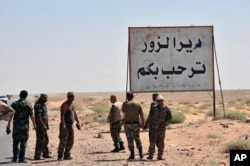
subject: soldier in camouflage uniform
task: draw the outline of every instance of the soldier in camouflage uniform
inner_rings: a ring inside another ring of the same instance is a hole
[[[48,128],[49,130],[48,119],[47,108],[45,104],[47,102],[48,98],[48,97],[46,94],[42,93],[37,101],[34,106],[35,117],[36,127],[36,144],[34,160],[40,160],[41,154],[43,154],[43,158],[53,158],[49,155],[49,151],[48,146],[49,140],[47,132]]]
[[[155,105],[157,105],[157,103],[156,99],[159,94],[156,92],[152,94],[152,101],[150,105],[150,106],[149,115],[150,113],[150,112]],[[148,127],[148,119],[147,119],[145,124],[144,129],[145,131]],[[148,155],[150,150],[148,148],[148,153],[147,153]],[[150,134],[150,131],[149,132]],[[150,140],[150,137],[149,138]]]
[[[171,118],[172,118],[170,109],[166,106],[164,104],[164,99],[162,95],[158,95],[157,99],[156,97],[157,104],[158,105],[154,106],[150,112],[148,119],[149,127],[150,146],[149,147],[149,156],[146,158],[152,160],[155,152],[155,145],[157,146],[158,150],[158,155],[157,159],[159,160],[163,160],[163,157],[162,159],[165,144],[164,143],[166,126],[170,124]]]
[[[121,139],[120,135],[122,124],[121,119],[122,121],[123,115],[121,108],[122,104],[122,103],[117,101],[117,99],[115,95],[111,95],[110,98],[111,104],[112,102],[112,106],[111,108],[107,119],[109,123],[110,127],[110,131],[112,139],[114,143],[115,148],[110,152],[118,152],[125,149],[123,143],[122,139]]]
[[[143,128],[144,126],[144,117],[141,105],[137,102],[133,100],[134,96],[132,92],[127,92],[127,99],[128,101],[123,103],[122,108],[124,115],[125,126],[124,126],[127,139],[128,143],[128,147],[130,151],[130,155],[129,160],[135,159],[134,158],[134,141],[136,142],[136,146],[139,151],[139,154],[141,159],[143,158],[142,147],[142,143],[140,137],[140,128]],[[140,117],[141,123],[140,125],[139,119]]]
[[[16,162],[19,156],[19,158],[18,162],[26,162],[25,159],[25,152],[27,144],[27,141],[29,137],[29,116],[33,124],[33,127],[36,128],[35,122],[33,114],[33,109],[31,105],[27,100],[26,102],[26,96],[27,98],[28,93],[26,90],[22,90],[20,93],[20,99],[17,101],[11,104],[12,107],[15,111],[13,121],[13,132],[12,136],[13,140],[13,155],[12,162]],[[10,125],[12,118],[12,116],[8,122],[8,126],[10,129]],[[20,151],[19,148],[19,143],[20,145]]]
[[[60,140],[58,148],[58,161],[66,160],[70,160],[73,158],[70,156],[70,152],[73,146],[74,142],[74,134],[73,125],[74,121],[76,121],[78,126],[80,126],[79,122],[78,117],[75,110],[75,106],[73,102],[74,100],[74,93],[72,92],[68,92],[67,95],[67,99],[61,106],[61,121],[59,129],[60,130],[59,137]]]

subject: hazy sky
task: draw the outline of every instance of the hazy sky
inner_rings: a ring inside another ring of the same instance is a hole
[[[214,25],[215,44],[222,86],[223,89],[250,89],[250,54],[250,9],[250,0],[244,0],[233,1],[223,0],[212,0],[208,1],[198,0],[118,0],[9,0],[0,0],[0,67],[1,71],[0,88],[0,94],[4,94],[19,93],[20,90],[25,89],[32,93],[38,93],[42,92],[53,93],[72,91],[79,92],[91,92],[126,91],[126,74],[128,43],[128,27],[159,26],[167,26]],[[218,76],[215,72],[215,87],[219,90]]]

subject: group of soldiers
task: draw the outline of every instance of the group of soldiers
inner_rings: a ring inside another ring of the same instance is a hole
[[[110,131],[112,139],[114,143],[115,148],[110,152],[118,152],[125,149],[122,140],[120,136],[121,128],[124,124],[124,128],[127,140],[130,153],[129,160],[133,160],[135,158],[134,145],[134,140],[139,153],[141,159],[143,158],[142,143],[140,136],[140,129],[144,130],[149,129],[149,143],[150,143],[148,151],[148,155],[147,159],[152,160],[155,152],[155,145],[158,149],[158,153],[157,158],[159,160],[163,160],[164,144],[166,126],[170,124],[172,118],[171,111],[164,103],[164,97],[157,93],[153,93],[152,98],[152,102],[150,106],[149,116],[144,124],[144,116],[141,104],[134,100],[134,96],[132,92],[127,92],[126,97],[127,101],[122,103],[118,101],[115,95],[111,95],[110,98],[112,105],[107,119],[110,125]]]
[[[36,132],[36,142],[34,160],[42,160],[41,155],[44,159],[51,158],[48,146],[49,140],[47,130],[49,130],[48,115],[46,104],[48,98],[47,94],[41,93],[39,99],[35,102],[34,107],[30,106],[32,105],[26,100],[28,93],[26,90],[22,90],[19,95],[19,100],[13,102],[10,106],[7,104],[0,101],[0,112],[3,114],[0,114],[0,120],[4,120],[8,121],[6,129],[6,133],[9,134],[11,133],[11,128],[10,130],[12,119],[13,119],[12,137],[13,139],[13,153],[12,162],[26,163],[25,154],[27,143],[29,136],[29,117]],[[75,120],[77,129],[81,129],[79,121],[75,110],[74,101],[74,92],[67,92],[67,99],[61,106],[60,112],[61,114],[61,120],[59,130],[59,136],[60,142],[59,142],[57,154],[58,154],[58,161],[64,160],[68,160],[72,159],[70,152],[73,146],[74,141],[74,137],[73,124]],[[34,108],[34,115],[33,113],[33,109]]]
[[[118,101],[115,95],[110,95],[110,101],[112,105],[107,119],[109,123],[111,136],[115,147],[111,152],[118,152],[125,149],[124,144],[120,136],[122,125],[124,128],[130,153],[129,160],[135,159],[134,144],[135,143],[141,159],[143,158],[142,143],[140,136],[140,129],[146,130],[149,129],[149,146],[147,159],[152,160],[155,152],[155,145],[158,149],[158,153],[157,160],[163,160],[164,143],[166,126],[168,126],[172,118],[170,109],[164,104],[164,97],[157,93],[153,93],[149,114],[145,123],[142,107],[140,103],[134,100],[134,94],[131,92],[127,92],[126,97],[126,101],[122,103]],[[11,133],[11,123],[13,118],[13,127],[12,131],[13,145],[13,153],[12,162],[27,162],[25,159],[25,152],[29,135],[29,117],[36,132],[36,142],[34,160],[39,160],[48,158],[51,158],[48,147],[49,139],[47,132],[49,130],[48,115],[46,104],[48,98],[47,94],[42,93],[34,105],[34,108],[26,99],[29,93],[25,90],[22,90],[19,95],[20,99],[14,102],[10,106],[0,101],[0,120],[7,120],[8,122],[6,130],[7,135]],[[80,131],[81,127],[75,109],[74,102],[74,92],[68,92],[66,101],[62,103],[60,110],[61,118],[59,129],[59,137],[60,141],[58,147],[57,155],[59,161],[72,159],[70,152],[73,146],[74,140],[74,135],[73,124],[76,120],[76,126]],[[33,108],[34,110],[34,116],[33,113]]]

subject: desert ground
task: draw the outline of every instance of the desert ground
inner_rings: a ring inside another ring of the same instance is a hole
[[[66,98],[66,91],[65,94],[49,94],[49,100],[47,104],[48,109],[50,129],[48,131],[50,141],[49,146],[50,151],[53,158],[39,161],[31,160],[32,165],[41,166],[49,165],[54,166],[58,165],[62,166],[85,165],[106,166],[110,165],[119,166],[139,166],[137,165],[173,166],[229,166],[229,153],[222,153],[222,150],[226,143],[233,140],[242,140],[247,138],[250,132],[250,125],[246,121],[232,120],[227,119],[213,120],[209,112],[213,112],[213,98],[212,92],[189,92],[161,93],[165,98],[165,104],[169,106],[171,110],[184,113],[185,119],[184,123],[171,124],[166,131],[164,158],[166,160],[157,160],[157,149],[153,160],[146,160],[146,154],[149,145],[148,136],[148,131],[141,131],[141,138],[143,145],[143,151],[145,154],[143,160],[139,159],[138,151],[135,148],[135,160],[129,161],[128,158],[130,153],[127,147],[127,141],[123,129],[121,135],[125,145],[126,150],[115,153],[109,152],[114,148],[109,131],[109,126],[106,121],[107,113],[98,113],[93,111],[93,106],[97,103],[104,103],[108,106],[112,106],[109,100],[110,94],[115,94],[120,102],[125,100],[125,92],[103,93],[75,93],[75,103],[77,106],[77,111],[82,127],[80,131],[75,128],[75,140],[73,148],[71,152],[72,160],[57,161],[57,153],[60,117],[59,109],[61,104]],[[223,115],[230,111],[236,111],[245,112],[248,118],[250,115],[250,90],[223,90],[223,97],[225,112],[224,112],[221,91],[216,91],[216,111]],[[142,105],[145,118],[146,119],[148,115],[151,98],[151,93],[135,93],[135,100],[139,101]],[[33,159],[35,147],[35,131],[31,129],[28,144],[30,151],[30,158]]]

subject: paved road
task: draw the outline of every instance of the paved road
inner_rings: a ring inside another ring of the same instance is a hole
[[[26,148],[26,158],[28,162],[29,163],[15,163],[11,162],[12,156],[12,136],[11,134],[7,135],[5,131],[6,129],[7,122],[5,121],[0,121],[0,165],[15,166],[15,165],[20,166],[30,166],[31,164],[30,160],[29,160],[30,155],[29,150],[30,149]]]

